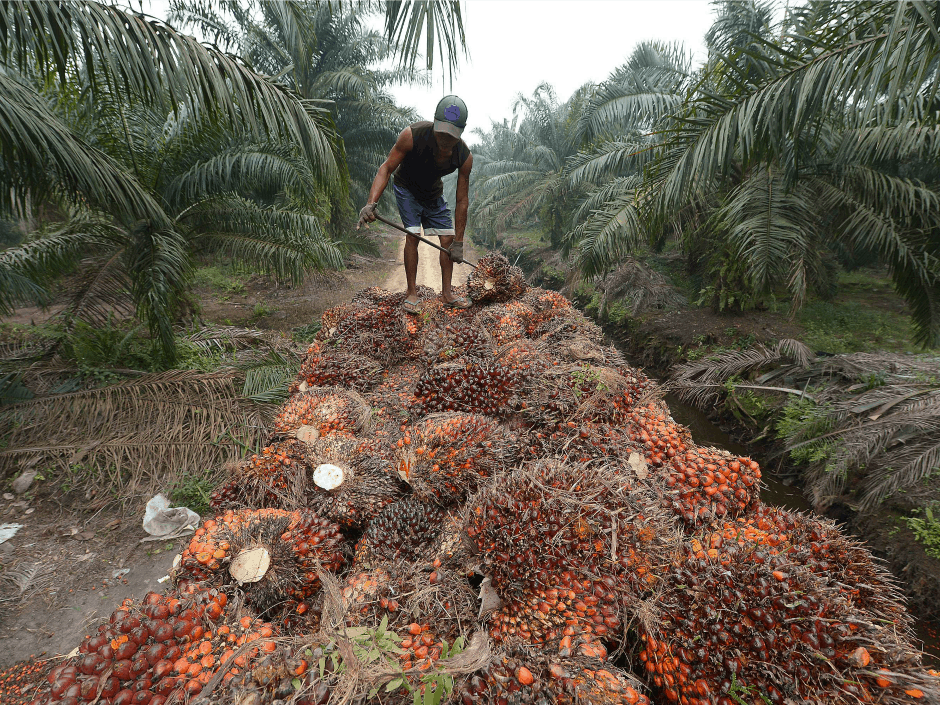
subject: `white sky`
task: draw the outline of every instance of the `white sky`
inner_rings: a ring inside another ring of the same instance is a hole
[[[469,133],[472,128],[488,129],[491,121],[512,117],[512,102],[519,92],[529,96],[539,83],[547,81],[554,85],[559,101],[564,101],[581,85],[588,81],[599,82],[624,61],[638,42],[649,39],[680,41],[700,59],[704,59],[703,36],[712,22],[712,6],[708,0],[467,0],[464,7],[464,23],[470,58],[461,62],[452,87],[443,81],[439,64],[434,68],[434,83],[430,88],[402,86],[393,88],[393,94],[400,104],[413,107],[426,118],[432,118],[435,106],[442,96],[452,92],[464,99],[468,106],[469,118],[465,139],[472,143],[477,140]],[[130,4],[160,18],[166,18],[168,0],[130,0]]]
[[[705,59],[703,37],[712,22],[712,6],[707,0],[467,0],[464,22],[470,59],[462,62],[451,87],[443,81],[435,56],[434,84],[431,88],[402,86],[394,89],[393,94],[400,104],[414,107],[429,120],[440,97],[452,92],[463,98],[468,108],[469,118],[465,139],[473,144],[476,140],[469,130],[476,127],[488,130],[490,122],[512,117],[512,103],[519,92],[528,95],[543,81],[553,84],[559,101],[564,101],[586,81],[600,82],[614,69],[622,64],[637,43],[646,40],[681,41],[699,59]]]

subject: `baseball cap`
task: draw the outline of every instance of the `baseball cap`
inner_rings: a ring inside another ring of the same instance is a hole
[[[436,107],[434,119],[434,130],[447,133],[455,137],[460,137],[466,125],[468,112],[465,102],[456,95],[448,95],[441,99]]]

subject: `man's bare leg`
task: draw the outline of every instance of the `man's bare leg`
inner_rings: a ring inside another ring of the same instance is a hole
[[[442,276],[442,295],[445,301],[450,302],[456,299],[451,289],[454,263],[446,252],[439,252],[439,258]],[[448,249],[454,240],[454,236],[439,236],[441,248]]]
[[[419,239],[413,235],[407,234],[404,249],[404,262],[406,277],[407,291],[406,300],[417,304],[418,298],[416,288],[416,278],[419,259],[418,254],[418,249]]]

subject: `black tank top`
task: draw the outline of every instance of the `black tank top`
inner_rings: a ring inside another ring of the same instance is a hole
[[[409,190],[418,201],[427,202],[435,200],[443,195],[442,177],[458,170],[470,155],[469,147],[461,140],[454,147],[449,163],[443,168],[436,163],[434,153],[437,148],[433,133],[433,123],[429,121],[422,121],[411,125],[413,148],[407,154],[394,174],[395,185]]]

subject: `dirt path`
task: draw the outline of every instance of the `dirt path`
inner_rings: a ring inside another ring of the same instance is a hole
[[[441,288],[441,272],[439,264],[440,252],[426,244],[419,242],[419,260],[416,284],[427,286],[439,292]],[[394,292],[406,290],[406,283],[404,267],[404,235],[402,235],[397,257],[398,266],[392,270],[382,285],[384,289]],[[468,276],[473,271],[471,267],[464,265],[455,265],[452,280],[452,286],[461,286],[465,284]],[[467,250],[468,257],[475,262],[477,258],[475,250],[471,245]]]

